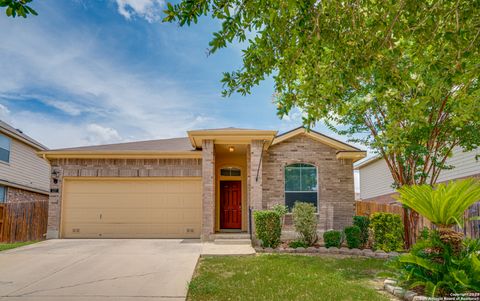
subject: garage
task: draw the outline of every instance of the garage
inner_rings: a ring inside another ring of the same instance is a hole
[[[201,205],[202,197],[201,178],[197,177],[168,178],[164,177],[134,178],[64,178],[61,226],[61,237],[66,238],[200,238],[202,209]]]

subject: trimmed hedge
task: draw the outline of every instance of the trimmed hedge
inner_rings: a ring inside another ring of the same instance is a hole
[[[404,243],[403,238],[403,224],[400,215],[391,213],[380,212],[376,212],[371,215],[370,220],[370,227],[373,232],[373,238],[374,240],[373,249],[377,250],[378,249],[382,250],[386,252],[397,251],[402,251]]]
[[[324,231],[323,237],[324,243],[326,248],[335,247],[340,248],[342,240],[342,234],[340,231],[334,230],[330,230],[325,232]]]
[[[300,235],[300,239],[304,242],[309,246],[312,246],[318,239],[317,233],[317,229],[318,219],[316,215],[316,210],[315,206],[309,203],[303,202],[296,202],[292,210],[293,222],[296,232]]]
[[[361,229],[357,226],[349,226],[351,227],[347,227],[344,229],[345,237],[347,244],[348,248],[352,249],[354,248],[358,248],[361,246],[362,240],[361,233]]]
[[[278,212],[270,210],[264,210],[262,211],[255,211],[253,214],[254,217],[256,234],[257,238],[261,240],[261,245],[264,247],[276,248],[280,243],[281,229],[282,227],[281,222],[281,218]]]
[[[353,219],[353,225],[359,227],[361,232],[361,246],[364,247],[367,245],[369,237],[369,228],[370,220],[368,217],[364,216],[354,216]]]

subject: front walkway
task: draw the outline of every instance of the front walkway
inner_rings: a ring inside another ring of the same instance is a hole
[[[204,252],[208,254],[217,254],[245,253],[249,246],[213,246],[201,243],[197,240],[116,239],[76,240],[50,240],[0,253],[0,300],[137,300],[184,300],[187,292],[187,284],[191,278],[200,255]]]

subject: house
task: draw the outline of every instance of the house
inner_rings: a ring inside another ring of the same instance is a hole
[[[37,156],[37,151],[47,151],[46,147],[25,134],[19,130],[0,120],[0,204],[5,203],[35,201],[47,201],[49,197],[50,179],[50,167],[47,161]]]
[[[39,155],[49,160],[52,166],[52,173],[49,220],[47,238],[200,238],[211,241],[217,232],[250,232],[251,210],[267,209],[277,203],[291,205],[298,200],[310,202],[318,208],[319,231],[333,228],[340,229],[351,223],[354,207],[353,162],[365,157],[367,153],[357,148],[317,132],[298,128],[278,136],[276,131],[232,128],[188,131],[188,137],[42,151]]]
[[[382,203],[395,203],[396,201],[393,197],[395,191],[392,185],[394,181],[385,161],[379,156],[376,156],[360,161],[355,165],[355,169],[359,171],[360,185],[360,199],[364,201],[372,201]],[[452,157],[447,159],[446,164],[455,167],[451,169],[442,170],[440,174],[437,182],[443,182],[451,180],[472,177],[480,178],[480,161],[476,160],[476,156],[480,156],[480,149],[467,152],[463,152],[461,148],[457,147],[453,151]]]

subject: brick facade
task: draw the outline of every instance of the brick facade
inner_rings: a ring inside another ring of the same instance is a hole
[[[318,194],[319,222],[319,231],[324,231],[330,229],[342,229],[346,226],[351,225],[354,212],[354,189],[353,168],[351,160],[340,160],[336,159],[336,151],[335,149],[301,134],[275,145],[271,146],[264,155],[263,162],[263,182],[262,207],[265,209],[270,208],[275,204],[285,204],[284,190],[285,184],[285,167],[290,164],[297,163],[305,163],[317,166]],[[287,216],[286,220],[287,224],[291,224],[291,217]]]
[[[214,233],[215,221],[215,152],[213,140],[204,140],[202,146],[202,184],[203,188],[202,201],[202,232],[201,236],[202,240],[209,240],[211,235]]]
[[[47,201],[50,197],[46,194],[42,194],[26,190],[13,187],[9,187],[7,188],[6,197],[6,202],[12,203],[13,202],[17,203],[18,202],[26,202]]]
[[[47,238],[58,238],[60,225],[61,197],[63,177],[142,177],[165,176],[202,176],[202,159],[55,159],[51,161],[52,172],[57,174],[51,178],[51,192],[49,200],[49,213],[47,233]]]

